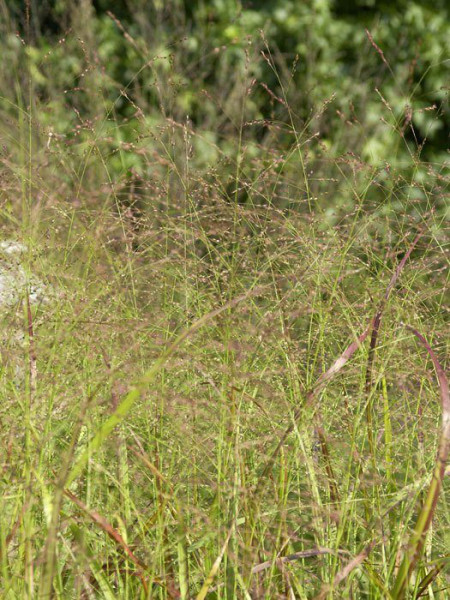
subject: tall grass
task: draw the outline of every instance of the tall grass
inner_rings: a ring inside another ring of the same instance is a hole
[[[75,127],[60,134],[49,127],[49,104],[22,71],[15,72],[17,100],[2,99],[3,135],[10,150],[2,157],[1,216],[4,235],[28,242],[27,269],[54,289],[51,304],[33,307],[25,295],[15,307],[3,311],[1,400],[2,444],[2,509],[0,519],[1,595],[5,598],[123,599],[210,598],[446,598],[448,594],[448,511],[445,472],[449,440],[448,384],[444,373],[448,249],[439,189],[433,178],[420,185],[414,175],[427,167],[416,154],[407,167],[393,164],[375,168],[353,154],[338,156],[322,147],[313,130],[328,107],[327,102],[300,128],[289,100],[289,82],[262,39],[260,58],[249,53],[245,69],[233,84],[233,115],[222,114],[223,143],[211,142],[203,127],[166,110],[171,82],[156,58],[144,66],[154,69],[156,92],[161,92],[161,113],[152,120],[155,106],[121,88],[111,102],[96,91],[97,63],[87,63],[86,116],[77,108]],[[255,135],[246,114],[254,85],[251,63],[260,59],[277,74],[280,92],[271,91],[272,101],[285,107],[284,118],[264,122],[264,135]],[[81,39],[87,61],[95,55],[95,38]],[[128,123],[116,112],[119,101],[131,109]],[[134,142],[121,137],[130,121],[136,133]],[[12,331],[25,334],[19,346]]]

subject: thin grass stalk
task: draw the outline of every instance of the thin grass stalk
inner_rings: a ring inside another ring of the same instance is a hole
[[[196,600],[204,600],[206,597],[219,569],[235,526],[234,527],[234,523],[229,530],[227,536],[217,557],[196,598]]]
[[[34,445],[33,441],[34,419],[34,407],[36,392],[37,373],[36,364],[36,356],[34,340],[34,327],[28,290],[24,302],[25,321],[27,332],[27,350],[28,368],[25,367],[23,375],[20,375],[20,379],[24,379],[24,386],[26,402],[26,413],[25,420],[26,424],[25,447],[25,453],[27,458],[24,475],[25,482],[23,506],[31,506],[33,503],[33,475],[34,467],[32,463]],[[25,574],[25,578],[27,589],[26,593],[31,599],[34,595],[36,578],[35,575],[33,539],[29,532],[33,530],[34,526],[32,511],[24,511],[23,518],[20,523],[25,537],[24,544]]]
[[[177,510],[177,545],[178,567],[180,594],[181,600],[188,600],[189,596],[189,564],[187,548],[188,547],[187,536],[187,531],[184,514],[183,513],[183,508],[180,503],[178,503]]]
[[[425,500],[419,515],[397,575],[391,594],[394,600],[398,600],[404,597],[411,575],[421,555],[427,533],[432,521],[436,508],[450,450],[450,396],[448,380],[442,367],[436,355],[427,340],[413,327],[406,325],[409,330],[414,334],[427,351],[433,363],[437,374],[440,390],[442,409],[442,427],[434,470]]]
[[[154,464],[150,462],[138,439],[134,438],[140,450],[139,451],[131,445],[127,445],[127,450],[135,455],[148,469],[155,478],[157,493],[157,508],[152,518],[147,521],[147,526],[151,526],[158,518],[162,519],[166,509],[172,513],[172,516],[180,522],[179,511],[179,506],[177,503],[175,508],[169,505],[169,500],[174,501],[174,492],[169,483]],[[173,569],[173,561],[169,564],[169,560],[165,560],[166,576],[164,580],[160,578],[152,577],[152,582],[157,584],[165,588],[169,597],[175,599],[180,597],[180,593],[174,583],[175,579]],[[167,523],[163,521],[162,528],[162,537],[168,547],[168,538]],[[140,537],[138,534],[129,546],[133,547],[138,544]],[[101,570],[108,571],[108,563],[104,563]],[[123,564],[126,557],[122,556],[119,560],[119,564]],[[186,547],[184,551],[187,557],[187,537],[184,541]],[[158,453],[156,453],[156,459],[158,459]],[[185,528],[184,520],[183,524]]]
[[[392,291],[400,275],[414,248],[424,233],[420,231],[412,242],[404,256],[399,263],[387,287],[373,320],[367,362],[365,380],[365,389],[367,400],[366,415],[369,446],[371,455],[374,462],[376,462],[375,449],[375,443],[373,427],[373,398],[372,392],[373,367],[381,324],[383,313]]]
[[[35,340],[33,318],[31,308],[29,293],[26,293],[26,316],[27,322],[28,344],[29,375],[29,388],[30,404],[31,404],[36,393],[37,377],[37,359],[35,345]]]
[[[386,378],[383,375],[382,382],[382,393],[384,404],[383,410],[384,422],[385,459],[386,469],[386,474],[389,484],[392,485],[392,445],[393,441],[391,413],[387,388]]]
[[[65,490],[63,494],[67,497],[87,515],[88,515],[92,522],[99,526],[118,547],[122,549],[125,554],[137,569],[137,573],[142,584],[146,594],[148,593],[148,583],[144,577],[144,573],[150,570],[133,552],[129,545],[125,541],[119,532],[101,515],[97,512],[90,509],[76,496],[70,490]],[[162,582],[154,579],[153,582],[162,585]]]
[[[377,542],[373,541],[365,547],[361,552],[347,563],[334,577],[332,585],[325,584],[319,594],[315,598],[314,600],[324,600],[329,594],[333,592],[335,588],[351,574],[353,570],[359,567],[367,558],[376,544]]]
[[[201,317],[179,335],[144,374],[136,385],[127,393],[114,412],[103,424],[91,440],[87,448],[80,456],[72,468],[66,480],[66,485],[69,486],[81,473],[90,459],[93,453],[97,451],[110,434],[123,419],[127,416],[137,400],[141,397],[143,393],[154,380],[157,375],[168,360],[176,351],[186,339],[208,322],[223,312],[235,306],[248,298],[250,294],[259,291],[255,288],[226,303],[222,306]]]
[[[325,548],[319,547],[320,548],[309,550],[301,551],[291,554],[284,556],[277,556],[275,560],[279,561],[283,563],[287,563],[294,562],[298,560],[302,560],[308,558],[326,555],[334,555],[340,552],[329,548]],[[269,560],[254,566],[251,571],[252,574],[256,574],[273,566],[273,560]]]
[[[294,429],[296,423],[306,406],[310,405],[324,387],[344,366],[352,357],[358,348],[363,344],[371,331],[371,343],[366,371],[366,391],[370,389],[372,378],[372,364],[383,311],[393,289],[405,265],[418,241],[422,237],[423,233],[421,230],[415,238],[397,267],[386,289],[385,293],[376,313],[364,331],[352,342],[349,345],[328,370],[320,375],[312,389],[308,393],[306,397],[306,402],[294,412],[291,425],[284,432],[277,446],[268,461],[259,479],[255,491],[259,490],[260,486],[267,476],[272,467],[281,448],[290,434]]]
[[[318,427],[317,432],[321,449],[322,454],[325,462],[325,467],[328,479],[329,486],[330,490],[330,497],[331,501],[335,507],[337,507],[341,498],[339,492],[336,481],[337,482],[332,465],[331,459],[331,455],[327,439],[324,431],[322,427]]]
[[[284,432],[271,456],[268,460],[264,469],[258,480],[255,490],[255,494],[260,491],[261,486],[267,477],[274,464],[275,460],[278,455],[288,436],[293,432],[297,422],[307,406],[311,405],[313,401],[326,385],[344,366],[369,335],[371,324],[365,330],[365,331],[352,342],[349,345],[333,364],[326,372],[319,376],[314,386],[306,397],[306,401],[293,413],[292,422]]]
[[[79,434],[90,402],[85,405],[73,433],[69,449],[56,483],[51,517],[46,540],[44,547],[42,575],[40,584],[39,599],[46,600],[51,599],[55,562],[55,551],[60,512],[65,488],[69,487],[83,471],[93,454],[99,449],[110,434],[123,420],[129,413],[137,400],[154,380],[166,362],[187,338],[216,316],[240,303],[253,294],[258,292],[261,288],[254,288],[233,299],[222,306],[201,317],[177,337],[146,372],[135,387],[130,390],[116,408],[114,412],[103,424],[92,438],[85,451],[80,454],[75,464],[71,465]]]
[[[435,565],[427,574],[418,585],[416,596],[418,598],[422,597],[426,593],[428,588],[438,576],[444,567],[444,563],[440,563],[442,564]]]

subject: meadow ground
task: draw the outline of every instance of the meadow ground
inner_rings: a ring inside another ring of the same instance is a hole
[[[26,244],[20,270],[49,289],[48,302],[30,302],[31,288],[23,285],[16,301],[2,307],[1,425],[2,465],[2,508],[0,516],[1,596],[6,599],[295,598],[449,598],[449,523],[448,480],[444,475],[450,435],[450,402],[446,378],[448,263],[444,174],[412,152],[410,165],[373,168],[351,154],[334,158],[309,131],[297,129],[289,108],[287,122],[265,123],[265,138],[248,142],[244,136],[247,87],[242,87],[242,113],[226,150],[210,142],[189,120],[178,122],[164,114],[156,128],[136,107],[137,143],[120,141],[121,122],[109,106],[96,122],[81,115],[72,135],[59,136],[42,125],[45,109],[34,95],[8,108],[10,121],[4,121],[0,200],[2,237]],[[132,157],[145,169],[125,169],[126,177],[116,178],[111,159],[127,162]],[[206,147],[214,158],[208,166],[196,162],[196,155]],[[391,132],[406,144],[400,125]],[[285,134],[291,137],[287,147],[278,141]]]

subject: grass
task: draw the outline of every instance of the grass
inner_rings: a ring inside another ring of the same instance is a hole
[[[331,154],[313,175],[304,160],[316,143],[296,127],[291,108],[283,125],[294,140],[290,148],[249,141],[244,127],[247,89],[243,84],[238,130],[229,138],[229,150],[211,144],[217,163],[204,169],[195,159],[206,136],[192,124],[166,117],[154,128],[137,110],[135,126],[146,143],[124,144],[120,119],[108,108],[94,124],[80,115],[79,129],[68,139],[44,135],[38,98],[30,87],[30,104],[7,105],[19,137],[5,126],[3,136],[17,146],[2,161],[1,214],[3,233],[29,244],[26,268],[53,288],[52,304],[32,307],[26,296],[4,315],[1,396],[3,501],[0,519],[1,594],[3,598],[125,599],[208,598],[448,598],[449,513],[444,474],[448,451],[448,386],[444,372],[448,249],[443,214],[430,181],[423,185],[421,203],[403,192],[421,165],[415,156],[411,168],[383,174],[361,164],[359,170]],[[110,161],[118,156],[125,164],[131,153],[141,158],[145,168],[118,177]],[[336,205],[321,196],[328,170],[333,173]],[[9,332],[24,331],[25,342],[18,347]],[[266,124],[275,145],[280,123]]]

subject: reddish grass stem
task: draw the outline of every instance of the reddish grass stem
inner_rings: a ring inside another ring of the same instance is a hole
[[[412,572],[421,555],[428,530],[434,516],[444,476],[450,449],[450,396],[448,380],[442,367],[435,353],[424,336],[411,326],[405,325],[426,349],[432,361],[437,374],[440,391],[442,408],[442,427],[434,469],[426,497],[407,547],[405,554],[397,575],[391,594],[394,600],[398,600],[404,597]]]

